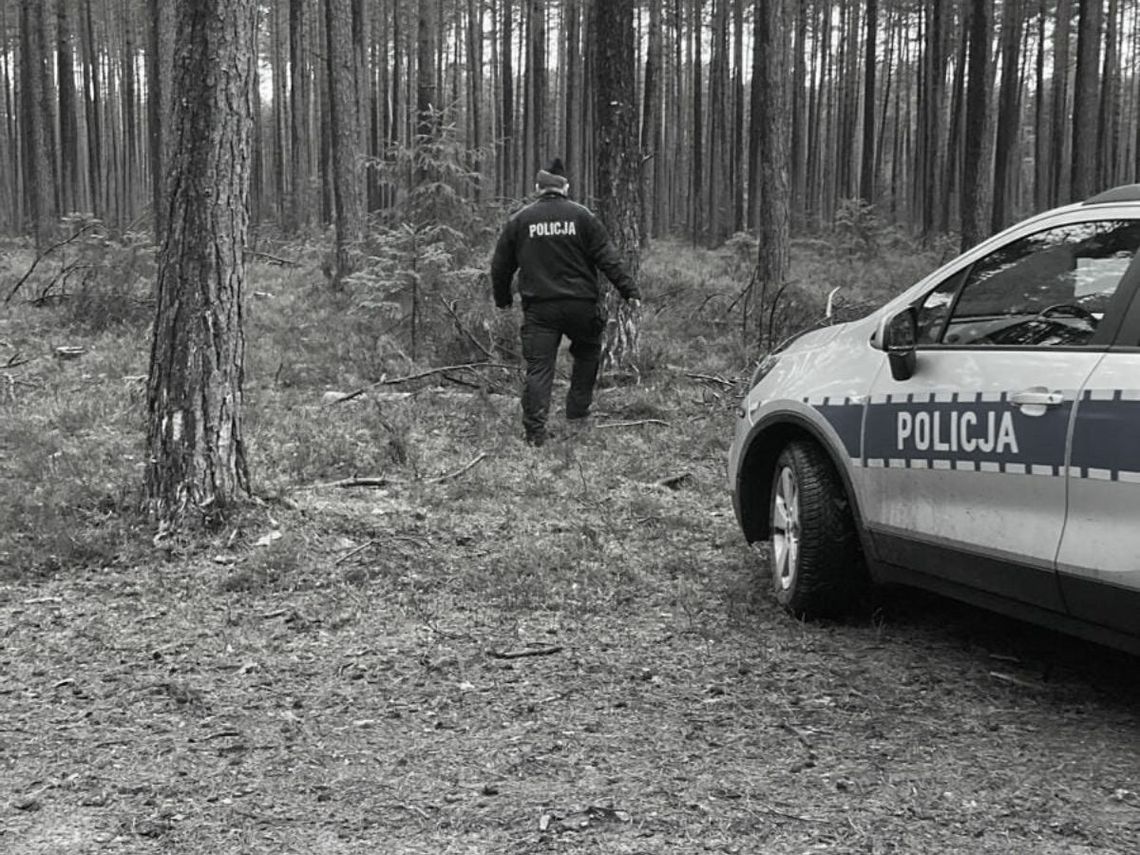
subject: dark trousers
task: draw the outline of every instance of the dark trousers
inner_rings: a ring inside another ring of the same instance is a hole
[[[521,333],[522,349],[526,364],[526,374],[522,402],[524,428],[529,439],[544,437],[558,348],[563,334],[571,341],[570,352],[573,358],[570,388],[566,401],[566,415],[568,419],[582,418],[588,415],[599,364],[604,321],[598,304],[593,301],[567,299],[531,302],[524,309],[524,320]]]

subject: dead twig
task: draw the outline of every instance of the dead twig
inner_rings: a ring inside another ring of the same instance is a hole
[[[510,660],[528,657],[532,657],[552,655],[562,652],[564,648],[559,645],[551,646],[504,651],[501,651],[492,649],[487,651],[488,655],[496,659]]]
[[[426,479],[427,483],[439,483],[456,478],[460,476],[475,466],[488,456],[486,452],[482,452],[458,469],[452,472]]]
[[[82,227],[69,237],[52,245],[42,252],[38,254],[27,271],[15,284],[4,300],[6,305],[12,300],[36,269],[40,262],[53,252],[75,241],[85,233],[96,227],[96,223],[91,223]]]
[[[333,401],[328,405],[343,403],[356,398],[374,388],[385,386],[396,385],[450,372],[466,369],[484,369],[489,368],[513,370],[517,371],[521,370],[520,366],[491,362],[476,362],[445,366],[397,378],[384,378],[357,389]]]
[[[604,423],[595,425],[595,429],[636,427],[646,425],[658,425],[666,427],[670,427],[670,423],[657,419],[644,419],[640,420]]]
[[[1043,688],[1041,684],[1019,678],[1012,675],[996,671],[990,671],[989,676],[1000,681],[1025,688],[1039,690]]]
[[[801,815],[787,812],[759,802],[754,802],[761,812],[807,823],[832,824],[832,820]]]
[[[376,545],[377,541],[374,539],[367,542],[362,545],[351,550],[347,553],[339,558],[334,562],[334,566],[339,565],[353,557]]]

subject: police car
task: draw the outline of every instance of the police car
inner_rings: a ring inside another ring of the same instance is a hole
[[[862,320],[810,331],[759,364],[742,403],[728,462],[736,516],[748,542],[770,540],[771,582],[778,600],[796,616],[838,615],[852,604],[869,581],[915,585],[1140,653],[1140,236],[1140,185],[1129,185],[1029,219],[971,249]]]

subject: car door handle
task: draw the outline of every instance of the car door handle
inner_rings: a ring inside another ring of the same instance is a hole
[[[1037,407],[1045,407],[1058,406],[1064,402],[1064,394],[1058,391],[1049,391],[1043,387],[1036,387],[1011,394],[1009,401],[1012,405],[1020,407],[1032,406]]]

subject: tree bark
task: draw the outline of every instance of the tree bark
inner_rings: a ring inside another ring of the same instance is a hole
[[[944,63],[944,33],[946,0],[930,0],[924,56],[924,76],[922,96],[921,165],[920,180],[916,187],[922,215],[922,235],[928,239],[935,230],[940,181],[942,175],[940,139],[941,135],[945,72]]]
[[[546,38],[546,0],[528,0],[528,15],[527,66],[525,81],[526,93],[526,104],[524,120],[527,129],[525,141],[524,168],[526,175],[534,175],[549,156],[543,151],[545,136],[546,84],[547,76],[545,42]]]
[[[289,0],[289,33],[290,79],[289,101],[290,111],[290,193],[289,212],[286,223],[286,230],[293,233],[309,223],[309,207],[308,166],[311,155],[307,120],[310,108],[308,64],[305,55],[306,28],[304,0]]]
[[[1008,0],[1003,6],[1001,75],[996,134],[991,232],[997,232],[1009,225],[1012,216],[1010,208],[1011,184],[1018,153],[1017,138],[1020,125],[1020,51],[1023,23],[1023,0]]]
[[[703,0],[693,0],[693,9],[694,17],[691,25],[690,48],[692,59],[693,124],[692,129],[692,176],[690,192],[690,219],[691,233],[695,242],[699,241],[705,231],[704,212],[705,179],[703,169],[703,138],[704,134],[703,115],[703,85],[702,81],[703,49]]]
[[[596,152],[595,192],[599,215],[624,256],[629,271],[636,279],[639,268],[640,175],[633,0],[609,0],[592,5],[592,37],[588,42],[593,51],[596,86],[594,103]],[[610,317],[603,352],[603,368],[635,373],[638,345],[638,318],[617,294],[615,289],[609,289]]]
[[[87,0],[85,10],[84,43],[84,66],[85,112],[87,129],[88,169],[88,180],[92,211],[97,218],[105,215],[105,183],[103,161],[103,130],[101,100],[101,78],[99,67],[98,45],[96,41],[92,6],[93,0]]]
[[[38,0],[20,0],[21,73],[21,114],[23,121],[22,142],[25,168],[24,181],[28,214],[37,248],[42,248],[48,238],[54,213],[52,174],[48,144],[48,132],[42,107],[45,95],[43,67],[47,60],[42,49],[43,33],[42,9]]]
[[[758,219],[759,239],[757,279],[763,293],[776,295],[786,282],[789,268],[790,220],[788,171],[788,118],[786,76],[787,48],[787,20],[785,0],[757,0],[758,34],[756,49],[762,56],[760,79],[754,85],[760,86],[762,123],[760,136],[761,200]],[[764,329],[760,328],[758,339],[759,343],[764,343]],[[769,309],[761,301],[761,310]]]
[[[57,9],[57,54],[61,176],[60,181],[61,211],[70,212],[77,210],[81,187],[78,176],[79,161],[78,132],[78,119],[76,105],[74,50],[69,3],[60,0]]]
[[[172,99],[174,105],[166,234],[158,258],[157,299],[148,384],[148,459],[145,488],[148,509],[160,524],[160,534],[187,522],[214,522],[249,489],[242,430],[244,338],[242,325],[243,255],[247,239],[257,5],[253,0],[200,0],[179,5]]]
[[[983,162],[984,142],[988,126],[988,69],[989,61],[991,0],[971,0],[969,15],[969,50],[963,152],[961,219],[961,248],[965,250],[979,242],[986,234],[984,225],[984,182],[987,171]]]
[[[1069,83],[1072,0],[1057,0],[1054,37],[1051,109],[1052,114],[1050,144],[1051,169],[1050,206],[1061,204],[1071,200],[1071,134],[1072,126],[1069,121],[1070,90]]]
[[[875,200],[874,174],[875,158],[875,122],[877,18],[878,9],[877,0],[866,0],[866,33],[864,79],[864,93],[860,184],[860,197],[868,204],[873,204]]]
[[[504,0],[501,29],[501,62],[502,98],[500,108],[499,144],[500,160],[500,195],[509,199],[516,191],[517,187],[513,179],[515,172],[515,141],[513,48],[513,18],[510,0]]]
[[[1109,0],[1105,29],[1103,71],[1101,75],[1102,84],[1098,114],[1097,137],[1096,188],[1104,189],[1117,183],[1114,173],[1114,162],[1120,118],[1120,112],[1117,100],[1119,85],[1119,64],[1117,44],[1118,36],[1117,28],[1118,0]]]
[[[151,173],[155,239],[161,245],[166,225],[164,191],[166,179],[167,147],[166,130],[170,115],[171,57],[173,53],[173,19],[175,12],[172,0],[149,0],[151,16],[150,42],[147,60],[148,94],[149,155]]]
[[[1071,167],[1073,200],[1084,200],[1096,191],[1097,112],[1099,108],[1099,54],[1102,17],[1102,0],[1080,0],[1076,73],[1072,122],[1073,138]]]
[[[659,152],[659,131],[661,123],[661,65],[662,59],[661,0],[650,0],[649,40],[646,54],[642,128],[641,135],[642,179],[642,202],[640,232],[642,247],[647,246],[656,229],[654,200],[656,195],[656,175]]]
[[[336,266],[334,284],[353,271],[352,250],[362,237],[363,225],[360,196],[359,143],[357,87],[353,31],[352,0],[325,0],[328,67],[333,202],[336,237]]]

